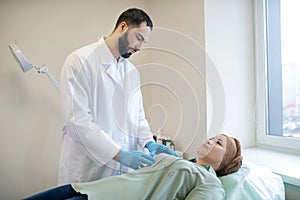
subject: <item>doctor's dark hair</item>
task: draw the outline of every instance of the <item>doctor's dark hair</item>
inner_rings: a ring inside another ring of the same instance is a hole
[[[146,22],[147,26],[150,27],[151,31],[153,29],[153,25],[152,21],[148,15],[148,14],[143,11],[143,10],[136,8],[130,8],[122,13],[119,17],[116,23],[114,30],[116,30],[118,26],[121,22],[126,22],[130,27],[130,25],[135,26],[137,26],[144,22]]]

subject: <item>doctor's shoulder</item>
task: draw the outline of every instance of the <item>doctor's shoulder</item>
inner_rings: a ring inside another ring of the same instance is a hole
[[[92,55],[97,47],[97,43],[93,43],[75,50],[68,55],[65,61],[64,66],[65,67],[69,67],[73,68],[77,66],[78,68],[78,66],[82,67],[82,65],[86,64],[88,59],[92,57],[89,55]]]
[[[88,45],[82,47],[78,49],[77,49],[70,54],[70,55],[74,55],[80,57],[82,59],[87,60],[91,55],[92,54],[94,53],[97,48],[97,46],[98,46],[96,42],[94,43],[92,43]]]

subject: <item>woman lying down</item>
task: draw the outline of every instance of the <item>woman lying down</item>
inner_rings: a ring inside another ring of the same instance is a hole
[[[198,159],[196,163],[177,158],[177,157],[165,154],[160,154],[155,157],[155,164],[120,176],[110,177],[91,182],[83,183],[76,183],[62,186],[37,194],[26,199],[26,200],[49,199],[54,199],[58,200],[63,199],[81,200],[118,199],[129,199],[133,200],[152,199],[161,199],[165,200],[172,199],[225,199],[225,195],[223,187],[218,177],[226,175],[235,172],[241,167],[242,163],[241,149],[240,142],[235,138],[230,137],[224,134],[222,134],[208,140],[199,147],[198,151]]]

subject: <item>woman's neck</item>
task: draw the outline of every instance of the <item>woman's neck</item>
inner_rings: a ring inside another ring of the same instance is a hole
[[[207,162],[203,162],[205,161],[198,159],[200,160],[197,160],[196,164],[200,165],[207,164]]]
[[[207,164],[211,166],[215,171],[218,169],[215,165],[214,167],[214,164],[210,164],[210,163],[204,160],[198,159],[200,160],[197,160],[196,164],[200,165]]]

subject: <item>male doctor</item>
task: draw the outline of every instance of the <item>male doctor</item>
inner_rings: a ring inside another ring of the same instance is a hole
[[[128,168],[136,169],[153,164],[154,160],[152,156],[161,153],[166,153],[176,155],[176,153],[163,145],[154,142],[148,123],[145,118],[142,97],[140,89],[140,79],[138,71],[132,63],[127,60],[131,55],[140,50],[143,43],[147,42],[153,27],[151,19],[143,10],[132,8],[123,12],[119,17],[112,33],[107,37],[102,37],[99,41],[76,50],[68,56],[64,64],[61,75],[61,90],[64,119],[63,138],[59,171],[59,184],[82,182],[87,182],[102,178],[127,172]],[[138,145],[149,150],[150,155],[136,150]]]

